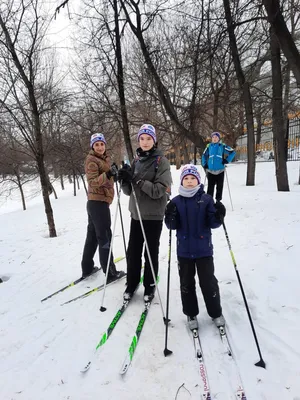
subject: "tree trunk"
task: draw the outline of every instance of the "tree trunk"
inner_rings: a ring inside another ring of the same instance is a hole
[[[218,129],[218,117],[219,101],[219,97],[220,93],[218,89],[217,89],[214,94],[213,114],[213,131],[217,131]]]
[[[284,54],[297,82],[297,86],[300,87],[300,55],[292,36],[287,26],[282,13],[279,0],[263,0],[264,5],[268,16],[268,20],[272,27],[274,32],[278,39],[281,48],[283,53]]]
[[[244,73],[242,69],[240,58],[238,51],[236,39],[230,6],[229,0],[223,0],[224,7],[229,37],[230,47],[232,55],[236,73],[240,88],[243,94],[243,100],[245,109],[247,130],[247,156],[248,160],[247,165],[247,174],[246,185],[251,186],[255,185],[255,138],[254,131],[253,110],[252,101],[249,82],[246,81]]]
[[[60,177],[61,189],[64,190],[65,189],[64,186],[64,177],[62,173],[60,173]]]
[[[73,172],[73,193],[75,197],[76,195],[76,174],[74,170]]]
[[[56,191],[53,185],[51,183],[51,188],[55,198],[57,201],[58,197]]]
[[[16,171],[15,170],[16,179],[17,177],[18,187],[20,191],[22,204],[22,206],[24,211],[26,210],[26,206],[25,197],[23,189],[23,187],[20,177],[19,173]]]
[[[259,145],[261,141],[262,129],[262,120],[261,109],[259,109],[256,116],[257,122],[256,139],[256,145]]]
[[[280,46],[274,30],[271,26],[270,31],[271,64],[272,68],[272,84],[273,88],[272,107],[273,128],[274,142],[274,150],[277,185],[278,191],[289,191],[289,187],[287,171],[287,167],[285,153],[285,135],[284,128],[283,109],[282,88],[283,90],[280,57]]]
[[[47,174],[45,169],[43,155],[39,154],[37,156],[37,166],[39,174],[42,191],[43,201],[44,201],[45,211],[47,218],[48,225],[49,231],[49,236],[51,237],[55,237],[57,236],[56,231],[54,220],[53,212],[50,200],[49,193],[49,185],[48,187],[49,182]]]
[[[80,189],[80,185],[78,175],[76,174],[77,188],[79,191]]]
[[[87,196],[88,194],[88,192],[86,184],[84,177],[84,176],[79,170],[79,174],[83,183],[84,188],[86,193]]]
[[[176,168],[177,170],[180,169],[181,165],[181,157],[180,146],[176,146],[175,149],[175,156]]]
[[[134,157],[130,137],[127,111],[125,94],[124,85],[124,76],[122,56],[121,42],[120,38],[119,23],[119,17],[118,4],[117,0],[113,0],[114,13],[115,25],[115,31],[116,43],[115,52],[117,64],[117,73],[118,93],[120,104],[121,115],[122,121],[123,135],[128,157],[131,162]]]

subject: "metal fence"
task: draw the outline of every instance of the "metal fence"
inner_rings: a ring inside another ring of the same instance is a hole
[[[272,126],[263,126],[260,139],[257,134],[255,134],[256,150],[256,161],[274,161],[274,151],[273,130]],[[300,160],[300,119],[293,119],[288,121],[288,129],[287,152],[287,161],[295,161]],[[247,161],[247,135],[245,135],[240,137],[237,141],[235,161]]]

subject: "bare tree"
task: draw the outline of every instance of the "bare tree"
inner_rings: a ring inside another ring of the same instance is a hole
[[[17,5],[11,0],[7,5],[6,10],[1,4],[0,19],[1,34],[0,39],[0,47],[3,59],[2,68],[5,68],[5,72],[10,79],[7,91],[11,93],[14,100],[14,106],[7,101],[8,94],[5,95],[6,100],[0,101],[3,107],[16,122],[23,138],[32,152],[36,162],[40,180],[47,219],[50,237],[56,237],[56,232],[52,208],[49,196],[49,181],[45,165],[44,158],[43,135],[41,127],[41,113],[39,107],[38,96],[38,74],[41,60],[42,42],[45,31],[45,27],[39,15],[39,5],[38,0],[30,0],[26,3],[22,2]],[[19,112],[20,118],[16,116],[16,108]]]
[[[280,4],[279,0],[263,0],[262,2],[266,10],[268,16],[268,20],[272,27],[274,32],[276,35],[280,44],[281,49],[284,54],[297,82],[298,87],[300,87],[300,54],[297,48],[294,40],[288,28],[283,15]]]

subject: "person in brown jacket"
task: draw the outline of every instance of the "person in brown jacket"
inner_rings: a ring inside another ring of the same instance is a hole
[[[112,234],[111,229],[111,217],[109,207],[113,200],[114,196],[114,178],[117,174],[117,168],[113,165],[111,168],[109,157],[106,152],[106,142],[103,133],[96,133],[91,136],[90,145],[91,149],[88,154],[85,161],[85,169],[88,185],[88,196],[87,207],[88,219],[87,234],[83,252],[81,265],[82,269],[82,276],[86,277],[96,271],[95,270],[93,258],[98,246],[99,248],[99,254],[100,264],[105,274],[107,265]],[[113,259],[113,252],[111,256],[107,281],[108,283],[125,275],[124,271],[117,271]]]

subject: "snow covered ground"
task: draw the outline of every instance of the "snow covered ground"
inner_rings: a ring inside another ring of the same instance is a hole
[[[82,188],[77,197],[72,197],[72,185],[68,185],[65,192],[58,191],[59,199],[52,201],[58,234],[57,238],[49,239],[41,197],[28,201],[28,211],[22,212],[20,203],[12,200],[0,203],[0,276],[7,281],[0,284],[0,400],[90,400],[94,399],[113,400],[117,399],[132,400],[178,400],[201,399],[201,381],[191,339],[181,307],[175,247],[173,239],[172,258],[169,346],[174,355],[164,358],[164,327],[157,297],[152,305],[131,366],[123,379],[119,373],[142,309],[142,288],[138,293],[103,349],[98,353],[90,370],[84,375],[79,372],[93,354],[95,346],[116,312],[124,289],[124,280],[107,289],[105,301],[106,313],[99,313],[102,292],[62,307],[61,303],[96,286],[104,280],[101,273],[41,304],[41,299],[79,276],[81,255],[86,229],[85,195]],[[256,187],[245,187],[246,164],[229,165],[228,174],[234,207],[232,212],[226,183],[224,191],[224,203],[227,207],[226,225],[252,314],[263,356],[267,364],[266,370],[253,366],[259,359],[222,227],[213,232],[216,274],[219,279],[224,313],[235,356],[239,366],[248,400],[300,400],[300,292],[299,288],[300,186],[297,186],[299,163],[288,163],[291,193],[277,193],[273,162],[257,164]],[[231,370],[216,330],[206,312],[199,292],[200,313],[199,317],[200,331],[213,397],[218,400],[234,399],[232,387],[236,384],[235,370]],[[168,232],[164,227],[160,251],[160,292],[165,308],[167,272]],[[118,220],[114,249],[115,258],[124,254],[120,224]],[[121,196],[127,238],[129,229],[128,198]],[[174,183],[173,196],[177,191],[179,172],[173,170]],[[117,268],[126,269],[125,261],[120,261]],[[113,218],[115,213],[115,202],[111,208]]]

